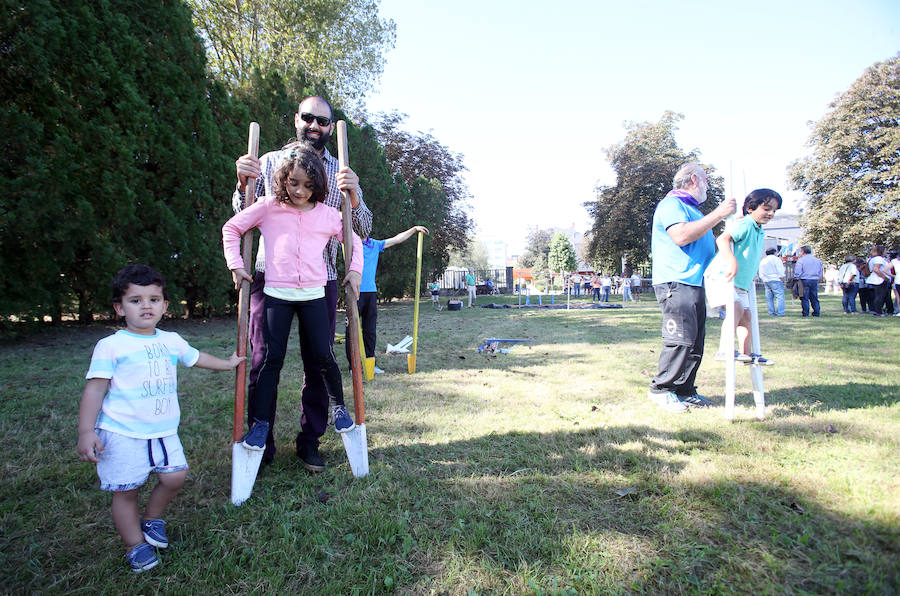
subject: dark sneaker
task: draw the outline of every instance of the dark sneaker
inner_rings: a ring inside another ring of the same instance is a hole
[[[144,537],[147,543],[158,548],[167,548],[168,542],[165,531],[166,521],[159,519],[141,520],[141,529]]]
[[[649,396],[654,402],[668,412],[677,413],[685,412],[688,408],[679,398],[675,393],[671,392],[655,393],[657,392],[650,391]]]
[[[243,446],[249,450],[260,451],[265,449],[270,424],[266,421],[255,419],[249,430],[244,436],[242,440]]]
[[[751,360],[750,364],[756,364],[766,366],[770,366],[775,364],[774,361],[768,359],[764,357],[760,354],[754,353],[750,353]]]
[[[695,407],[710,407],[715,405],[714,403],[699,394],[695,393],[695,394],[688,396],[679,396],[679,398],[682,402],[688,406]]]
[[[355,424],[346,409],[344,405],[336,405],[332,407],[332,419],[336,432],[341,433],[347,432],[355,428]]]
[[[313,472],[320,472],[324,471],[325,467],[324,461],[320,454],[317,446],[313,444],[305,442],[301,443],[298,440],[296,452],[298,456],[301,460],[304,468]]]
[[[152,546],[146,542],[142,542],[136,546],[129,552],[125,556],[132,569],[136,574],[153,568],[158,565],[159,560]]]

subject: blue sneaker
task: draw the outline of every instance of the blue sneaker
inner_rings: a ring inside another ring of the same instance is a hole
[[[249,430],[243,437],[242,442],[243,446],[249,450],[260,451],[265,449],[270,424],[266,421],[255,419]]]
[[[160,548],[167,548],[168,542],[165,530],[166,521],[160,519],[141,520],[141,529],[146,542],[155,547]]]
[[[336,405],[332,407],[332,417],[336,432],[341,433],[345,433],[355,428],[355,424],[346,409],[344,405]]]
[[[689,406],[696,407],[710,407],[715,405],[714,403],[702,396],[696,393],[692,395],[688,396],[679,396],[681,401]]]
[[[152,546],[146,542],[142,542],[136,546],[126,554],[126,559],[136,574],[153,568],[158,565],[159,560]]]
[[[663,392],[659,393],[651,391],[649,393],[650,398],[658,405],[667,411],[674,413],[678,413],[685,412],[688,408],[674,392]]]
[[[750,353],[751,361],[749,364],[756,364],[766,366],[770,366],[775,364],[773,361],[764,357],[760,354],[754,353]]]

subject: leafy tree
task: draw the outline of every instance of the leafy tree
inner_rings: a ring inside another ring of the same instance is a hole
[[[552,230],[542,230],[536,227],[528,235],[524,252],[518,259],[519,265],[526,268],[534,268],[538,270],[545,270],[548,265],[548,259],[550,251],[550,245],[553,234]]]
[[[116,270],[128,262],[144,262],[159,269],[168,278],[173,304],[185,298],[210,305],[223,304],[228,281],[221,265],[220,226],[228,212],[222,197],[234,183],[222,177],[229,171],[221,154],[219,128],[210,111],[209,96],[220,93],[207,85],[202,47],[192,27],[189,11],[181,2],[78,0],[67,2],[4,0],[0,39],[4,39],[0,71],[2,143],[5,158],[0,165],[0,179],[9,190],[0,199],[0,267],[17,273],[16,283],[2,285],[0,300],[4,312],[51,316],[57,320],[76,303],[81,320],[90,320],[97,308],[108,309],[110,279]]]
[[[574,248],[568,238],[564,233],[558,232],[554,236],[550,244],[548,259],[548,266],[550,270],[556,273],[574,271],[577,266],[577,261]]]
[[[310,79],[326,81],[335,99],[350,100],[362,97],[380,77],[385,63],[384,53],[394,47],[396,26],[392,20],[378,18],[378,0],[187,0],[193,11],[195,25],[206,42],[207,56],[212,70],[230,84],[239,88],[249,82],[255,69],[265,72],[277,71],[286,77],[298,71],[306,72]]]
[[[450,258],[449,265],[460,267],[471,268],[477,271],[491,270],[489,252],[486,245],[482,240],[475,237],[462,252],[452,252]]]
[[[641,263],[650,260],[650,242],[652,219],[656,205],[672,188],[672,179],[678,168],[685,163],[698,160],[698,150],[686,153],[679,148],[675,139],[676,123],[684,117],[668,110],[657,123],[643,122],[629,122],[625,124],[626,136],[623,141],[607,149],[608,158],[616,174],[616,183],[611,186],[600,186],[595,189],[596,199],[584,204],[593,220],[587,245],[588,260],[602,267],[617,270],[621,265],[622,256],[627,253],[632,263]],[[710,179],[707,201],[701,205],[701,211],[707,213],[716,207],[723,199],[723,182],[710,165],[703,165]]]
[[[803,191],[808,199],[801,221],[805,237],[823,259],[840,262],[846,253],[862,254],[873,244],[900,246],[900,93],[900,53],[892,58],[869,67],[850,88],[831,103],[828,112],[814,125],[809,144],[812,148],[812,155],[791,164],[790,181],[792,188]]]
[[[431,135],[423,133],[411,134],[402,129],[404,115],[394,112],[389,115],[382,115],[372,126],[396,181],[402,181],[410,191],[411,207],[407,211],[415,216],[414,223],[426,225],[432,232],[428,259],[431,273],[442,270],[448,262],[451,251],[463,252],[468,244],[472,231],[472,223],[466,211],[467,201],[470,195],[462,175],[465,169],[462,155],[452,152]],[[398,230],[402,231],[402,226],[397,226]]]

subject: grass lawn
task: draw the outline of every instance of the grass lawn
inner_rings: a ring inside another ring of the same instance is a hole
[[[112,525],[109,494],[98,491],[95,467],[78,461],[75,451],[78,405],[93,344],[114,329],[104,325],[52,329],[0,341],[0,449],[3,455],[0,495],[0,593],[18,593],[541,594],[899,593],[900,577],[900,318],[842,317],[839,297],[823,296],[823,318],[800,318],[798,302],[782,320],[762,315],[763,350],[777,365],[764,369],[769,418],[754,420],[748,368],[738,368],[738,416],[727,423],[721,407],[667,415],[645,397],[661,346],[659,308],[649,300],[622,310],[474,309],[435,312],[423,299],[416,375],[406,374],[406,356],[384,356],[384,347],[411,333],[412,303],[396,303],[380,307],[377,364],[388,372],[365,384],[371,472],[365,479],[353,479],[339,438],[329,430],[321,447],[328,466],[320,476],[304,471],[294,453],[302,372],[295,337],[281,379],[276,462],[260,472],[252,498],[239,508],[229,505],[234,374],[181,368],[179,376],[182,413],[180,433],[191,466],[186,486],[167,511],[170,544],[157,568],[136,576],[125,566],[122,544]],[[179,332],[197,348],[225,357],[234,349],[234,321],[168,321],[159,327]],[[709,319],[705,359],[698,378],[700,392],[719,404],[724,402],[724,364],[712,359],[719,337],[718,320]],[[479,355],[475,349],[485,337],[529,337],[506,354]],[[343,346],[335,347],[343,369]],[[349,373],[344,384],[351,405]]]

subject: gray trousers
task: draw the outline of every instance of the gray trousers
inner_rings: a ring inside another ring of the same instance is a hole
[[[660,353],[657,374],[650,382],[650,390],[654,392],[672,392],[680,396],[689,396],[696,393],[695,380],[703,355],[706,315],[705,288],[688,285],[678,282],[669,282],[662,284],[654,285],[654,290],[662,311],[662,331],[663,347]]]

